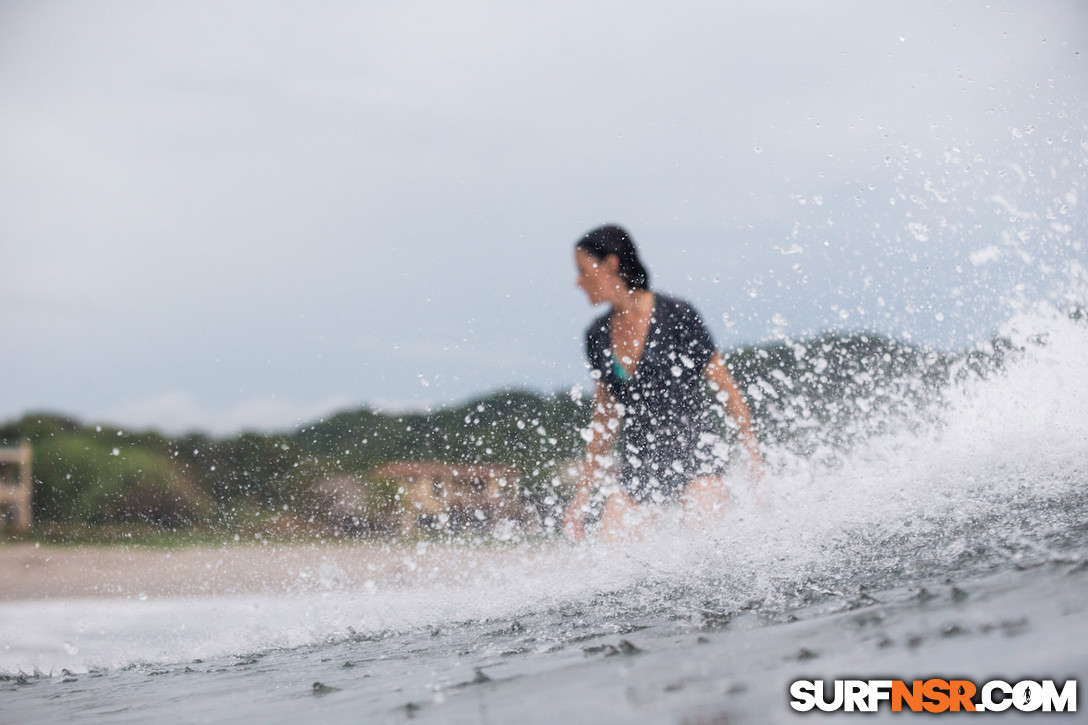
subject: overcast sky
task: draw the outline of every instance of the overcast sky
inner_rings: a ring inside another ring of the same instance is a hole
[[[246,428],[283,429],[339,409],[370,405],[392,410],[445,404],[506,386],[551,391],[583,383],[582,331],[595,312],[574,285],[572,243],[593,225],[621,222],[639,243],[656,288],[693,300],[724,350],[779,337],[864,328],[948,349],[984,340],[1008,317],[1015,298],[1068,300],[1083,293],[1088,185],[1088,4],[1081,2],[447,2],[0,2],[0,242],[2,246],[0,420],[40,410],[135,427],[232,433]]]

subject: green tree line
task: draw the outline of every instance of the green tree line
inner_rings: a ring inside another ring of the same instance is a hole
[[[393,415],[365,408],[342,412],[290,431],[268,434],[248,432],[226,438],[195,434],[176,436],[82,423],[59,414],[30,414],[0,427],[0,438],[10,443],[25,439],[34,445],[34,520],[80,526],[147,524],[172,529],[204,526],[228,529],[254,513],[320,515],[321,500],[313,494],[316,483],[334,476],[350,476],[373,487],[376,496],[394,495],[372,476],[385,463],[405,460],[503,464],[522,471],[523,494],[534,504],[555,493],[559,468],[582,451],[581,431],[589,421],[592,395],[504,390],[436,411]],[[834,455],[858,440],[893,426],[917,424],[952,376],[988,374],[1010,348],[1001,342],[969,355],[943,355],[877,335],[828,335],[803,342],[783,341],[741,349],[729,354],[729,366],[748,399],[761,442],[803,455]],[[373,509],[388,516],[388,501]]]

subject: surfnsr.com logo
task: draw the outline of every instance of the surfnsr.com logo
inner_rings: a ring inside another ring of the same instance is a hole
[[[893,712],[907,711],[932,713],[955,712],[1000,712],[1013,708],[1022,712],[1076,712],[1077,680],[1068,680],[1059,687],[1053,680],[1024,680],[1016,683],[994,680],[978,685],[968,680],[948,680],[940,679],[914,680],[910,683],[900,680],[847,680],[826,683],[822,680],[797,680],[790,685],[791,707],[795,710],[805,712],[817,709],[827,712],[877,712],[882,702],[887,702]]]

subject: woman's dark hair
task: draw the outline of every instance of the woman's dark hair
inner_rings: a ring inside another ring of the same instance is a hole
[[[637,250],[630,235],[621,227],[613,225],[605,225],[590,231],[575,244],[576,248],[584,251],[600,262],[610,255],[615,255],[619,263],[618,273],[629,289],[649,289],[649,274],[639,258]]]

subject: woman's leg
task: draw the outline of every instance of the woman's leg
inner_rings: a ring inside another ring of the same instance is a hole
[[[641,524],[645,521],[648,513],[625,493],[621,491],[615,491],[606,501],[601,517],[600,538],[606,541],[616,541],[622,539],[637,538]]]
[[[728,490],[721,476],[705,476],[694,479],[684,490],[681,501],[685,514],[695,515],[705,526],[724,514],[728,505],[729,497]]]

